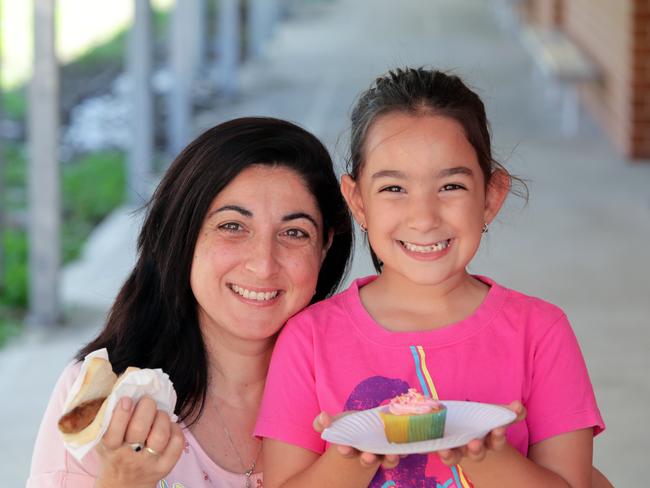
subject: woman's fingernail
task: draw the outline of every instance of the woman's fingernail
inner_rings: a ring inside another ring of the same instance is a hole
[[[120,405],[122,409],[126,411],[130,411],[132,406],[132,402],[131,398],[127,397],[123,397],[120,401]]]

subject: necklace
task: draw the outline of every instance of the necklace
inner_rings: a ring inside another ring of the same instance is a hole
[[[252,488],[251,477],[255,469],[263,443],[260,442],[257,452],[250,467],[247,469],[242,457],[236,447],[229,430],[219,408],[218,408],[216,399],[215,398],[214,403],[215,410],[222,424],[224,432],[232,449],[236,455],[244,472],[242,473],[245,477],[244,488]]]

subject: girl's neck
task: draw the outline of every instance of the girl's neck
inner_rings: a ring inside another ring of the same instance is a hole
[[[489,286],[466,273],[448,279],[441,283],[421,285],[413,282],[401,275],[388,272],[384,272],[375,280],[362,288],[360,293],[363,305],[374,319],[387,329],[401,332],[429,330],[453,324],[469,317],[481,305],[489,290]]]

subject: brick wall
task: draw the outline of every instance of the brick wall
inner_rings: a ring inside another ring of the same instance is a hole
[[[527,21],[548,27],[561,29],[583,49],[597,65],[602,72],[603,77],[600,83],[581,88],[580,95],[584,105],[600,123],[623,154],[631,158],[650,158],[650,0],[528,0]]]

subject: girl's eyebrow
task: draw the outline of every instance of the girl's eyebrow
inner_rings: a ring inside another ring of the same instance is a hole
[[[440,178],[452,176],[460,174],[471,176],[473,175],[473,171],[469,168],[464,166],[458,166],[456,167],[446,168],[438,172],[437,177]],[[406,177],[405,173],[401,171],[395,170],[383,170],[373,173],[371,177],[373,180],[385,177],[392,178],[405,179]]]
[[[461,174],[472,176],[474,172],[470,168],[463,166],[459,166],[457,167],[445,168],[438,173],[438,178],[446,177]]]
[[[226,205],[217,209],[216,209],[209,213],[207,218],[209,218],[216,214],[220,212],[227,211],[233,211],[237,212],[246,217],[251,217],[254,215],[251,211],[237,205]],[[292,220],[301,219],[306,219],[312,223],[317,229],[319,228],[316,219],[307,213],[303,212],[297,212],[285,215],[282,219],[283,222],[287,222]]]
[[[401,171],[395,170],[382,170],[372,174],[371,178],[374,180],[374,179],[378,179],[383,177],[398,178],[403,179],[405,178],[405,174]]]

